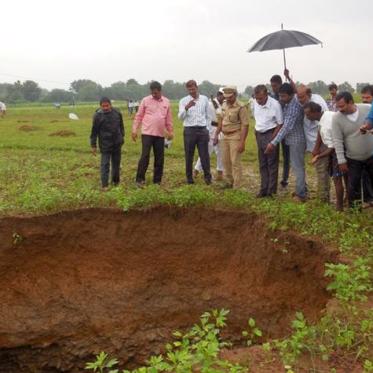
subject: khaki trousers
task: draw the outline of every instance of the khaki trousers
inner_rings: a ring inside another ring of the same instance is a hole
[[[241,154],[237,150],[240,143],[240,134],[231,136],[224,135],[224,137],[221,141],[222,145],[222,153],[224,171],[224,175],[228,183],[232,185],[234,189],[240,188],[241,184],[242,175]]]
[[[318,159],[314,165],[317,176],[317,198],[324,202],[330,202],[330,180],[329,167],[330,157],[323,157]]]

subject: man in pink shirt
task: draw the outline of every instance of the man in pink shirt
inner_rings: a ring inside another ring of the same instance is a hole
[[[137,186],[142,187],[145,183],[145,176],[149,163],[151,147],[153,148],[154,160],[154,166],[153,183],[160,184],[162,179],[164,163],[164,149],[165,137],[172,140],[173,134],[173,128],[171,108],[169,100],[162,95],[162,87],[159,82],[153,81],[150,85],[151,94],[142,100],[138,111],[135,117],[132,128],[132,140],[136,141],[139,129],[141,126],[142,153],[138,165],[136,180]]]

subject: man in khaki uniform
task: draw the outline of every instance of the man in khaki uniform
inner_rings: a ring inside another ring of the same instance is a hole
[[[247,106],[237,100],[237,88],[234,86],[226,86],[223,90],[226,101],[223,104],[221,114],[218,115],[218,127],[214,139],[214,144],[218,144],[218,135],[222,132],[224,136],[221,141],[222,147],[222,156],[223,160],[224,174],[229,186],[235,189],[240,188],[241,184],[242,174],[241,155],[245,149],[245,143],[248,133],[249,123]]]

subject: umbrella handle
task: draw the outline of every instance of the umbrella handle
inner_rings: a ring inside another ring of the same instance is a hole
[[[284,65],[284,69],[285,71],[287,67],[286,66],[286,58],[285,49],[283,49],[283,59]],[[288,80],[287,77],[286,80]]]

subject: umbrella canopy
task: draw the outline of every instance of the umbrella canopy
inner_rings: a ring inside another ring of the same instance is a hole
[[[255,43],[247,52],[262,51],[273,50],[290,48],[295,47],[299,47],[309,45],[322,44],[322,42],[314,37],[308,34],[299,31],[289,30],[279,30],[281,31],[274,32],[265,36]]]
[[[281,24],[282,29],[280,31],[274,32],[263,37],[254,44],[248,51],[249,52],[261,51],[276,50],[282,49],[283,51],[284,65],[286,70],[286,64],[285,49],[289,48],[305,46],[310,45],[322,44],[322,42],[316,38],[308,34],[299,31],[291,30],[284,30]]]

